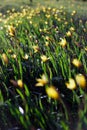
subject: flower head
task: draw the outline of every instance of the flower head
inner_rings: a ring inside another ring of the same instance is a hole
[[[43,86],[47,84],[48,83],[48,79],[46,75],[44,73],[41,77],[41,78],[36,79],[38,83],[37,82],[35,86]]]
[[[55,99],[59,99],[59,94],[55,87],[53,86],[49,86],[51,87],[47,87],[46,90],[47,95],[51,98]]]
[[[25,54],[23,57],[23,59],[28,60],[29,57],[28,54]]]
[[[15,58],[16,60],[17,56],[16,54],[12,54],[11,56],[14,60]]]
[[[46,36],[46,40],[49,41],[50,39],[50,37],[48,36]]]
[[[11,79],[10,82],[11,84],[12,82],[13,86],[23,88],[24,85],[22,80],[20,79],[16,81],[16,80]]]
[[[86,80],[85,76],[81,74],[77,74],[75,77],[77,83],[81,88],[85,88],[86,86]]]
[[[40,49],[38,45],[34,45],[33,47],[34,51],[34,53],[36,53],[40,51]]]
[[[74,27],[70,27],[70,31],[74,32],[75,30],[75,28]]]
[[[67,88],[71,90],[77,89],[76,88],[76,84],[74,79],[70,78],[69,80],[70,81],[65,83]]]
[[[72,37],[70,36],[72,35],[70,31],[68,31],[67,33],[66,31],[66,36],[68,37]]]
[[[65,38],[63,40],[61,37],[61,41],[58,43],[63,47],[65,47],[67,44],[67,42]]]
[[[76,13],[76,12],[74,9],[73,12],[71,14],[73,17]]]
[[[72,60],[72,64],[78,68],[79,67],[82,65],[81,61],[79,61],[79,60],[75,58],[75,59]]]
[[[23,82],[20,78],[18,81],[17,79],[17,85],[21,88],[23,88]]]
[[[5,64],[8,64],[9,61],[7,56],[4,52],[2,55],[2,59]]]
[[[15,34],[15,28],[11,25],[12,26],[8,26],[8,32],[10,36],[14,36]]]
[[[42,62],[45,62],[49,60],[49,59],[46,55],[42,55],[41,58]]]

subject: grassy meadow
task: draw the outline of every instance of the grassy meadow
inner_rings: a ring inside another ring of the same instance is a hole
[[[87,2],[78,1],[72,0],[61,0],[57,1],[45,0],[44,1],[38,0],[31,3],[27,0],[23,1],[23,0],[16,1],[4,0],[3,4],[0,0],[0,64],[0,118],[0,130],[86,130],[87,126],[87,59],[86,61],[87,55],[87,7],[86,9]]]

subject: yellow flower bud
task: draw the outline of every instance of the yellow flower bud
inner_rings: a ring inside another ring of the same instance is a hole
[[[77,89],[76,88],[76,84],[74,79],[70,78],[69,80],[70,81],[65,83],[67,88],[71,90]]]
[[[32,48],[34,49],[34,53],[36,53],[40,51],[40,49],[38,45],[34,45]]]
[[[67,42],[65,38],[64,39],[60,39],[62,40],[58,43],[63,47],[65,47],[67,44]]]
[[[23,88],[23,82],[20,78],[17,82],[17,85],[21,88]]]
[[[70,31],[74,32],[75,30],[75,28],[74,27],[70,27]]]
[[[10,36],[14,36],[15,34],[15,28],[12,26],[8,26],[8,31]]]
[[[28,54],[25,54],[23,57],[23,59],[28,60],[29,57]]]
[[[75,77],[77,83],[80,87],[84,89],[86,86],[86,80],[85,76],[81,74],[77,74]]]
[[[50,59],[46,57],[48,56],[42,55],[41,58],[42,61],[45,62],[49,60]]]
[[[35,86],[41,86],[39,87],[46,85],[48,83],[48,79],[44,73],[41,77],[41,78],[36,79],[38,83],[37,82]]]
[[[71,35],[72,35],[70,31],[69,30],[66,34],[67,37],[71,37]]]
[[[81,62],[77,59],[76,58],[72,60],[72,64],[77,67],[81,67],[82,63],[81,65]]]
[[[46,40],[49,41],[50,39],[50,37],[48,36],[46,36]]]
[[[17,55],[16,54],[12,54],[11,57],[15,59],[17,58]]]
[[[7,56],[4,52],[2,55],[2,59],[6,65],[7,64],[8,64],[9,61]]]
[[[51,98],[55,99],[59,99],[59,94],[55,87],[53,86],[49,86],[51,87],[47,87],[46,90],[47,95]]]

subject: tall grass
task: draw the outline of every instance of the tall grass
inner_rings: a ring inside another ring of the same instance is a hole
[[[0,107],[3,107],[9,111],[12,117],[16,119],[17,128],[29,130],[36,129],[51,130],[55,129],[65,130],[73,129],[72,121],[74,121],[75,126],[76,126],[76,130],[79,130],[87,126],[86,120],[87,120],[86,116],[86,112],[87,107],[86,102],[87,98],[86,93],[86,89],[87,83],[86,79],[87,65],[86,59],[87,49],[86,42],[87,24],[87,20],[83,21],[80,19],[76,19],[76,11],[69,13],[62,8],[58,9],[57,8],[45,7],[44,6],[33,9],[27,6],[25,7],[21,7],[21,11],[17,12],[13,9],[7,12],[6,16],[1,15],[0,38],[1,43],[0,58],[0,84],[1,88],[0,95]],[[13,127],[9,125],[11,121],[6,120],[5,123],[7,123],[9,127]],[[8,116],[7,113],[4,118]],[[3,121],[3,115],[1,119]],[[76,119],[76,123],[74,120]]]

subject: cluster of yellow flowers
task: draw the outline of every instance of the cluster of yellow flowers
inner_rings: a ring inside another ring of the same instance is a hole
[[[69,89],[73,90],[77,88],[77,85],[82,88],[84,89],[85,87],[86,89],[87,83],[86,79],[84,75],[79,73],[80,74],[75,75],[75,80],[72,78],[71,78],[68,80],[70,81],[65,83],[68,89]],[[72,61],[72,63],[76,68],[80,68],[82,65],[81,61],[76,58],[75,57]]]
[[[67,88],[71,90],[73,90],[77,88],[77,85],[83,89],[86,88],[87,84],[87,82],[85,76],[82,74],[78,74],[75,76],[75,80],[72,78],[71,78],[68,80],[70,81],[65,83]]]
[[[37,79],[36,78],[37,82],[35,86],[39,87],[44,86],[46,86],[46,89],[45,87],[47,95],[51,98],[55,99],[59,99],[59,93],[56,88],[56,87],[52,85],[48,85],[49,81],[46,75],[44,73],[41,77],[41,78]]]
[[[42,78],[36,79],[37,82],[35,86],[41,87],[46,86],[46,92],[48,96],[54,99],[59,99],[60,97],[60,95],[58,91],[55,86],[51,85],[49,85],[49,82],[47,77],[44,73],[41,77]],[[69,82],[66,82],[65,84],[68,89],[73,90],[77,88],[77,85],[83,89],[86,88],[87,84],[85,76],[82,74],[78,74],[75,76],[75,80],[72,78],[69,79]]]

